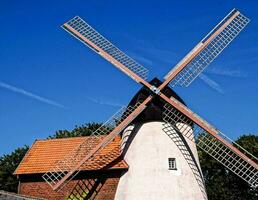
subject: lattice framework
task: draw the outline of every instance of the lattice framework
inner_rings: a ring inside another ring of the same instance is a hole
[[[247,182],[253,187],[258,187],[258,170],[246,160],[244,159],[222,142],[196,124],[186,116],[169,104],[165,104],[164,109],[163,116],[163,120],[169,124],[164,124],[164,128],[169,128],[170,124],[176,130],[183,134],[187,138],[196,143],[197,146],[207,153],[226,167]],[[234,142],[221,132],[216,130],[218,137],[238,148],[240,150],[255,162],[258,162],[258,159],[250,153],[245,150],[241,146]]]
[[[125,66],[139,76],[145,80],[146,78],[147,80],[148,70],[134,60],[119,49],[94,29],[82,19],[78,16],[77,16],[72,19],[65,24],[67,24],[75,30],[77,31],[83,36],[89,40],[95,45],[111,56],[113,58]],[[88,46],[93,50],[101,55],[101,53],[95,48],[88,43],[86,43],[83,39],[78,36],[80,35],[76,35],[64,26],[61,26],[72,35],[83,43]]]
[[[43,179],[52,187],[54,187],[57,183],[59,181],[63,178],[78,165],[89,152],[101,142],[102,142],[103,138],[107,135],[126,118],[140,105],[140,101],[134,106],[124,107],[119,110],[108,120],[88,137],[86,137],[84,141],[68,155],[63,159],[57,162],[55,166],[43,175]],[[108,145],[113,140],[107,141],[109,142],[103,144],[103,146]],[[69,180],[68,181],[72,179],[76,174],[72,176],[71,176]],[[101,149],[97,150],[100,151]],[[80,169],[75,169],[78,170]]]
[[[206,69],[211,63],[233,40],[245,27],[250,21],[248,18],[241,14],[240,14],[232,20],[223,30],[223,31],[214,38],[209,45],[208,45],[180,72],[170,84],[172,88],[176,86],[176,85],[188,87],[192,81],[194,81],[198,75]],[[218,30],[225,22],[237,12],[237,10],[233,10],[230,14],[221,21],[191,52],[180,62],[176,66],[173,70],[177,69],[179,67],[183,60],[187,59],[198,47],[204,45],[204,44],[214,32]]]
[[[86,179],[84,180],[79,180],[67,198],[67,200],[80,200],[85,199],[94,200],[101,188],[102,188],[104,180],[92,179]]]
[[[257,170],[247,160],[243,159],[222,142],[204,130],[199,126],[172,106],[166,103],[164,110],[164,120],[174,127],[174,129],[182,133],[187,138],[196,142],[198,147],[202,149],[253,186],[257,185]],[[177,85],[188,86],[224,49],[240,32],[250,20],[234,9],[222,22],[218,25],[172,70],[174,70],[197,49],[203,45],[204,49],[195,57],[186,66],[175,78],[172,83],[172,87]],[[147,76],[148,70],[143,67],[121,51],[79,17],[77,16],[64,24],[63,28],[79,40],[103,57],[137,81],[140,82],[151,90],[151,86],[146,81],[142,81],[141,78],[145,80]],[[109,134],[119,123],[123,121],[123,116],[127,116],[127,109],[120,113],[119,117],[107,123],[95,132],[90,139],[84,142],[69,155],[65,160],[58,162],[56,166],[49,172],[43,175],[43,178],[53,187],[58,184],[61,179],[66,180],[66,175],[72,172],[77,163],[86,156],[88,151],[96,146],[102,141],[102,135]],[[239,13],[207,46],[204,45],[211,35],[224,25],[228,19]],[[184,108],[197,119],[197,123],[202,122],[207,126],[208,123],[187,108]],[[240,148],[237,144],[225,139],[224,135],[211,126],[208,127],[218,133],[219,137],[223,138],[230,143]],[[157,89],[155,93],[166,99],[160,95],[163,88],[153,88]],[[67,180],[71,180],[78,172],[78,168],[76,173]],[[169,82],[168,80],[161,85],[165,85]],[[257,163],[257,158],[251,156]],[[214,147],[217,151],[212,151]],[[124,66],[118,65],[117,62]],[[109,141],[103,145],[107,145]],[[135,76],[136,73],[139,77]]]

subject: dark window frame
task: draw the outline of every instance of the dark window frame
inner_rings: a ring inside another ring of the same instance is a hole
[[[176,162],[176,158],[168,158],[169,171],[170,170],[177,170]]]

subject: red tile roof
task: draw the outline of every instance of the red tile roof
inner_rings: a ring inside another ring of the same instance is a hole
[[[13,174],[23,174],[44,173],[50,170],[54,166],[56,162],[65,158],[74,148],[78,147],[81,143],[90,138],[91,137],[75,137],[71,138],[55,139],[39,140],[35,141]],[[127,169],[128,167],[125,161],[121,158],[120,153],[120,144],[121,138],[117,137],[116,139],[104,148],[97,153],[92,161],[85,163],[81,168],[81,170],[96,170],[105,168],[110,169]]]

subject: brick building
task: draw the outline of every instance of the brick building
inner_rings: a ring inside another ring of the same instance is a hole
[[[47,199],[92,199],[101,200],[114,199],[118,183],[121,176],[128,168],[127,164],[120,155],[120,137],[118,137],[112,142],[98,153],[94,159],[81,167],[81,172],[60,191],[53,191],[51,187],[43,180],[42,176],[45,172],[49,171],[54,164],[58,161],[64,159],[64,157],[89,137],[75,137],[73,138],[38,140],[31,147],[17,168],[14,173],[19,179],[18,193],[20,194]]]

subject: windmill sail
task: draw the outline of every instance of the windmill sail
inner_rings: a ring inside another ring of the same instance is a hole
[[[136,117],[145,109],[146,105],[151,99],[149,96],[144,102],[140,103],[140,102],[133,106],[122,108],[115,114],[106,122],[99,128],[94,132],[92,134],[90,138],[85,139],[85,141],[81,143],[81,145],[74,149],[74,150],[71,154],[67,155],[65,159],[61,160],[51,169],[43,175],[43,179],[55,190],[56,190],[63,186],[70,180],[80,172],[80,168],[83,164],[91,159],[94,159],[94,155],[114,140],[117,135]]]
[[[206,67],[210,65],[213,61],[233,40],[245,27],[249,22],[250,20],[235,9],[234,9],[199,43],[198,43],[196,47],[187,54],[165,77],[164,85],[169,83],[173,87],[178,85],[188,87],[192,81],[196,79],[200,73],[204,71]]]
[[[174,129],[178,131],[193,142],[196,142],[196,145],[226,167],[231,171],[247,182],[253,187],[258,187],[258,165],[254,162],[258,162],[258,159],[239,145],[235,143],[226,136],[216,129],[209,125],[212,130],[217,133],[216,135],[208,133],[210,132],[202,128],[202,127],[195,123],[193,121],[178,110],[169,104],[165,104],[164,108],[163,117],[164,121],[169,124],[164,124],[164,131],[169,134],[169,132],[173,132]],[[203,122],[208,123],[203,120]]]
[[[129,76],[138,82],[141,82],[141,79],[146,80],[148,74],[148,70],[134,60],[119,49],[100,34],[82,19],[80,17],[76,16],[62,26],[64,29],[76,38],[89,47],[94,51],[103,57],[114,65]]]
[[[243,29],[248,24],[249,20],[238,11],[234,9],[181,61],[167,74],[163,83],[157,88],[146,81],[148,70],[139,64],[112,44],[78,16],[75,17],[62,26],[69,33],[110,62],[137,82],[142,84],[150,90],[150,96],[145,99],[142,103],[121,110],[96,131],[92,135],[89,140],[85,141],[63,160],[59,161],[51,170],[42,176],[54,190],[59,189],[80,172],[80,168],[84,163],[89,162],[95,157],[98,152],[115,139],[115,137],[145,109],[147,105],[152,99],[154,95],[165,100],[164,114],[164,120],[169,126],[165,124],[164,131],[171,131],[171,126],[178,131],[191,140],[196,142],[199,147],[224,165],[233,172],[253,186],[257,186],[258,174],[257,158],[249,154],[246,151],[242,152],[237,148],[241,148],[226,138],[223,134],[182,104],[172,97],[171,99],[162,93],[164,88],[171,83],[173,87],[177,85],[184,86],[188,86],[224,49]]]

